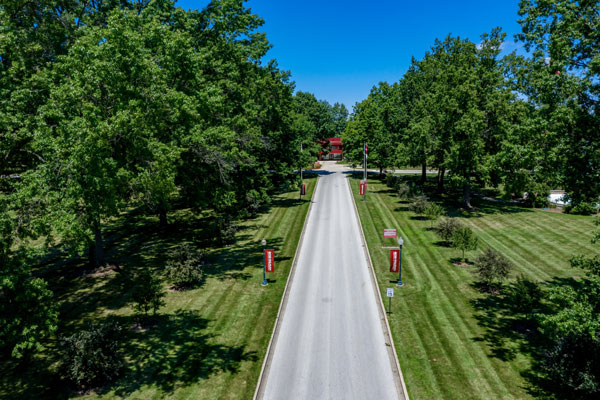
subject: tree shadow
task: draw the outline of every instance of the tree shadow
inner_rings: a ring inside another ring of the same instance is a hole
[[[101,389],[100,394],[113,390],[117,396],[124,397],[130,395],[144,386],[154,386],[166,393],[171,393],[174,389],[191,385],[218,373],[227,372],[236,373],[242,361],[258,361],[257,353],[245,351],[243,346],[231,346],[220,343],[218,336],[205,332],[211,321],[199,316],[198,312],[179,310],[175,314],[165,315],[161,314],[154,317],[153,327],[140,331],[129,330],[123,341],[123,350],[128,359],[128,366],[122,377],[111,385]],[[111,320],[129,327],[136,317],[111,317]]]
[[[503,286],[498,293],[481,293],[483,287],[478,282],[474,282],[471,286],[480,292],[480,296],[470,301],[475,311],[474,315],[479,325],[484,328],[484,332],[481,336],[473,338],[474,341],[486,343],[491,350],[491,356],[500,360],[507,362],[513,361],[519,354],[526,354],[533,359],[531,367],[520,373],[528,383],[526,390],[534,398],[573,398],[569,394],[561,392],[560,387],[542,372],[541,360],[550,343],[546,337],[539,331],[537,323],[533,317],[533,313],[547,313],[551,311],[551,305],[543,303],[539,304],[536,309],[526,314],[519,308],[522,306],[512,293],[514,282]],[[550,281],[540,283],[541,285],[562,286],[570,286],[576,290],[581,284],[573,278],[555,278]]]

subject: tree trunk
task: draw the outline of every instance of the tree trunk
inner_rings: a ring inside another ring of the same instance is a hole
[[[168,227],[168,223],[167,214],[166,210],[161,208],[159,211],[159,225],[160,229],[165,229]]]
[[[427,167],[426,162],[423,162],[422,166],[422,170],[421,183],[424,184],[426,183],[427,178],[426,173]]]
[[[438,171],[438,176],[437,189],[438,193],[443,193],[444,191],[444,180],[445,168],[440,168]]]
[[[89,250],[89,262],[92,267],[100,267],[105,265],[106,263],[104,255],[103,240],[100,225],[97,221],[94,224],[94,243],[91,244]]]
[[[469,183],[465,183],[463,187],[463,202],[462,204],[463,208],[467,209],[468,210],[472,209],[472,207],[470,203],[470,197],[471,191]]]
[[[382,175],[383,173],[383,167],[380,167],[379,170],[379,175]]]

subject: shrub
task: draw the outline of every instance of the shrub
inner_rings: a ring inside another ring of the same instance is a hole
[[[409,209],[419,215],[425,214],[424,213],[428,206],[429,207],[431,203],[428,201],[427,197],[423,195],[419,195],[419,196],[414,197],[413,202],[409,205]]]
[[[462,226],[455,218],[444,218],[437,224],[436,231],[443,241],[450,242],[452,239],[452,235],[456,229]]]
[[[433,203],[431,203],[425,210],[425,214],[432,222],[436,220],[442,215],[444,214],[444,209],[440,205]]]
[[[531,319],[534,313],[539,309],[543,295],[542,290],[538,284],[526,279],[524,276],[520,275],[515,283],[511,285],[508,295],[512,307],[515,312],[524,315],[526,319]]]
[[[462,251],[462,261],[465,262],[465,251],[471,250],[475,250],[478,244],[478,240],[470,227],[461,226],[453,230],[451,239],[452,247],[456,248]]]
[[[167,278],[178,288],[188,288],[201,283],[203,276],[204,253],[199,251],[189,243],[185,243],[180,245],[173,251],[169,255],[170,260],[168,261],[166,269]]]
[[[587,398],[597,398],[600,394],[600,332],[596,332],[594,336],[586,332],[578,334],[574,334],[559,338],[554,342],[554,346],[545,354],[542,364],[552,381],[557,382],[570,397],[582,399]]]
[[[218,233],[218,237],[221,245],[230,245],[235,243],[235,236],[237,232],[238,228],[235,222],[231,216],[226,215],[220,217],[217,222]]]
[[[510,271],[513,267],[512,263],[502,255],[494,250],[489,248],[475,260],[480,282],[483,284],[484,289],[490,291],[499,289],[502,283],[502,281],[506,279]]]
[[[391,174],[386,175],[386,185],[391,188],[395,190],[396,190],[401,183],[402,181],[400,176]]]
[[[133,308],[139,313],[143,313],[146,317],[151,309],[155,315],[159,308],[165,304],[163,300],[165,293],[162,287],[161,281],[148,270],[144,270],[135,276],[134,281],[135,286],[133,287],[132,296],[134,303]]]
[[[401,199],[407,199],[410,197],[411,193],[411,187],[405,183],[400,183],[396,188],[398,195]]]
[[[96,387],[109,382],[117,378],[124,363],[119,347],[122,331],[120,326],[113,324],[90,325],[87,329],[61,340],[63,349],[62,364],[68,378],[80,388]]]
[[[567,213],[582,215],[590,215],[595,214],[599,211],[593,204],[586,202],[581,202],[576,205],[568,204],[564,207],[564,211]]]

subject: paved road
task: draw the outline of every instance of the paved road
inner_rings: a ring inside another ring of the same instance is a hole
[[[321,176],[299,255],[294,278],[289,289],[289,297],[282,315],[279,333],[274,343],[273,354],[267,373],[263,399],[395,399],[402,398],[398,393],[397,385],[399,381],[392,372],[393,366],[388,347],[385,342],[383,326],[371,278],[361,241],[360,232],[346,178],[339,167],[337,172]]]

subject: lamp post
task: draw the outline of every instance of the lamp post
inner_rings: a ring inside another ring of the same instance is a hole
[[[402,263],[402,251],[403,241],[402,237],[399,236],[398,239],[398,243],[400,251],[399,258],[399,278],[397,284],[399,286],[403,286],[402,279],[401,281]]]
[[[267,280],[266,279],[266,265],[263,265],[263,279],[262,286],[267,286],[268,284]],[[262,239],[263,253],[263,263],[265,263],[266,262],[265,257],[265,248],[267,243],[266,239]]]

